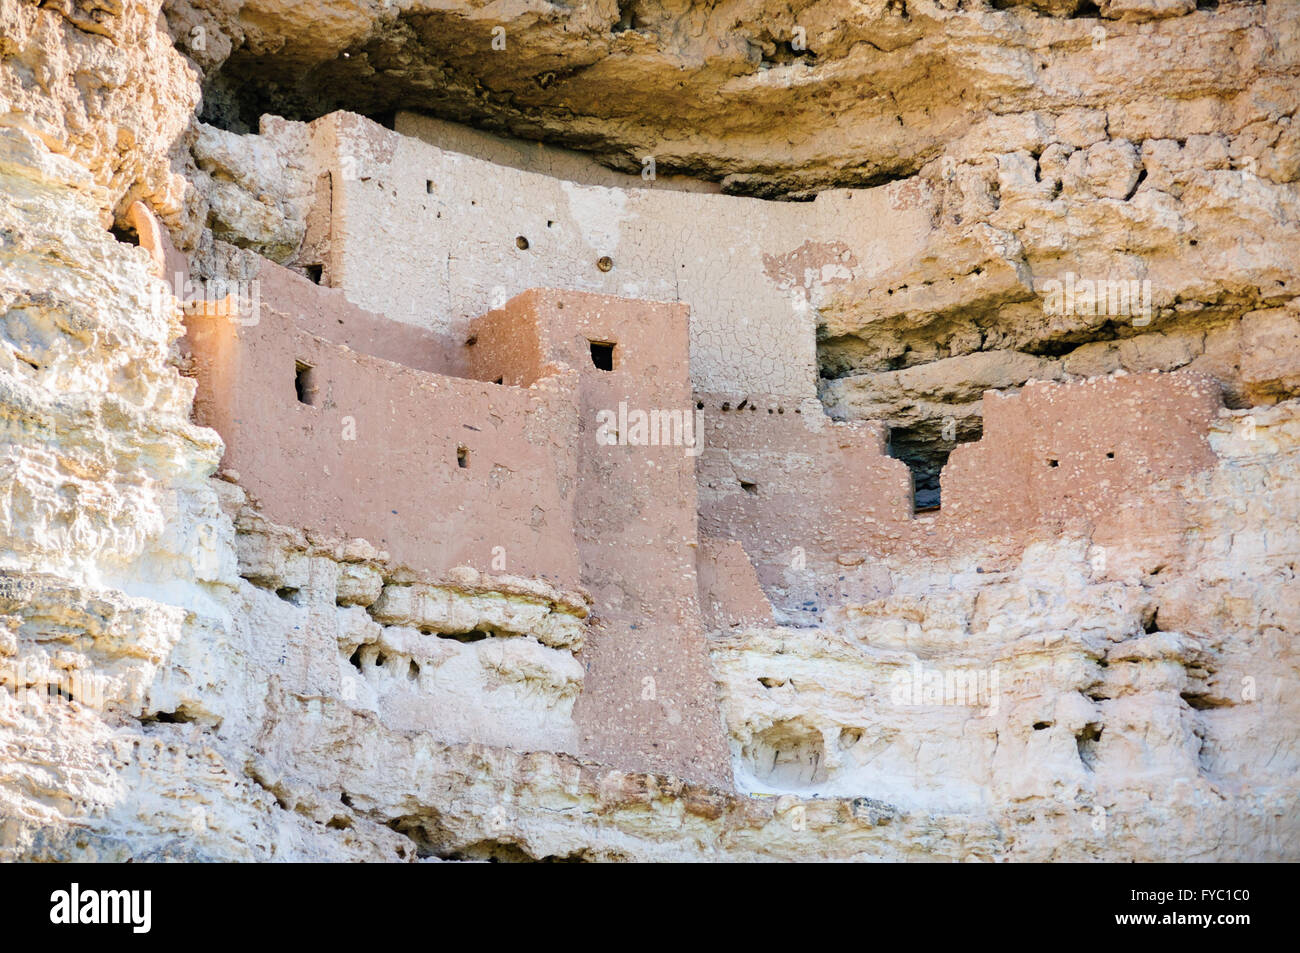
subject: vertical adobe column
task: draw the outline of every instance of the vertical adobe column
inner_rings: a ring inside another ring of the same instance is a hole
[[[695,568],[698,539],[695,464],[698,448],[689,372],[688,309],[684,306],[572,292],[535,291],[528,294],[536,314],[540,348],[547,362],[576,369],[579,379],[578,478],[575,519],[582,580],[594,599],[593,627],[580,658],[586,669],[583,692],[576,706],[581,754],[630,769],[655,771],[730,787],[732,781],[730,761],[700,616]]]

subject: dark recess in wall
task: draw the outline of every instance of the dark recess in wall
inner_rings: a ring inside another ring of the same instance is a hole
[[[969,418],[958,424],[950,424],[946,429],[943,420],[933,420],[910,426],[891,429],[889,440],[889,455],[905,463],[912,473],[914,489],[914,508],[917,512],[937,509],[940,505],[940,475],[949,458],[951,452],[958,444],[979,440],[982,434],[982,419]]]

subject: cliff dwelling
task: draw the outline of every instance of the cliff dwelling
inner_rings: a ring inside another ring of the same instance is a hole
[[[355,4],[296,26],[275,4],[127,1],[88,12],[0,0],[0,299],[1,513],[0,608],[0,857],[9,860],[937,860],[1297,860],[1300,468],[1300,18],[1284,2],[912,0],[908,3],[680,4]],[[100,65],[91,87],[59,49]]]

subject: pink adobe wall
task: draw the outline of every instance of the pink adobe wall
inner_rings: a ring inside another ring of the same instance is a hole
[[[911,530],[911,478],[905,464],[886,456],[884,427],[872,422],[834,423],[822,415],[809,419],[786,402],[750,397],[739,410],[737,398],[697,394],[706,420],[704,448],[698,463],[701,532],[710,537],[740,541],[752,561],[763,590],[788,621],[815,623],[824,605],[853,600],[869,600],[878,596],[878,574],[864,564],[863,552],[880,551]]]
[[[239,482],[271,520],[332,536],[361,537],[389,553],[393,561],[435,576],[460,564],[491,572],[494,547],[504,547],[507,573],[545,578],[565,587],[578,583],[572,492],[575,482],[576,401],[571,380],[559,375],[531,388],[502,386],[426,372],[357,352],[312,333],[314,329],[333,333],[339,316],[354,343],[374,333],[336,294],[270,265],[261,289],[261,321],[245,326],[220,318],[190,317],[188,334],[199,383],[195,419],[218,430],[227,444],[222,466],[238,473]],[[311,364],[312,404],[300,403],[294,386],[297,363]],[[434,365],[435,358],[412,352],[412,357]],[[459,466],[458,449],[467,451],[466,467]]]
[[[1215,459],[1207,438],[1209,424],[1222,404],[1218,385],[1209,378],[1186,372],[1151,372],[1067,383],[1032,382],[1009,396],[990,391],[984,395],[984,436],[980,441],[955,447],[941,476],[943,506],[936,523],[951,537],[1018,536],[1059,531],[1072,521],[1104,522],[1124,498],[1148,494],[1156,482],[1176,479],[1211,465]]]
[[[1214,382],[1185,373],[1136,375],[1065,384],[1031,384],[1013,395],[986,394],[984,439],[955,449],[942,477],[944,506],[936,516],[913,518],[908,469],[887,455],[882,425],[806,419],[793,406],[690,393],[688,317],[686,306],[546,289],[528,291],[471,324],[469,342],[449,342],[354,308],[339,295],[268,263],[262,270],[262,319],[253,326],[195,314],[189,320],[189,341],[199,381],[195,417],[223,434],[226,466],[271,520],[329,535],[367,538],[398,562],[435,576],[462,564],[490,570],[495,546],[505,547],[507,572],[588,590],[595,604],[581,660],[587,673],[577,706],[579,753],[628,769],[659,771],[729,785],[730,762],[703,634],[711,628],[762,623],[776,610],[811,622],[826,605],[874,598],[888,582],[883,560],[894,555],[937,556],[984,547],[1016,548],[1076,526],[1095,536],[1171,530],[1179,521],[1177,481],[1214,461],[1205,433],[1220,404]],[[598,414],[622,405],[645,411],[701,411],[703,454],[682,446],[605,445],[597,440]],[[615,344],[613,369],[593,365],[591,341]],[[298,400],[294,369],[311,365],[310,404]],[[378,351],[419,368],[360,351]]]
[[[543,336],[548,332],[539,326],[536,307],[537,293],[529,291],[522,294],[502,308],[494,310],[472,321],[466,348],[467,376],[478,380],[493,381],[500,379],[505,383],[516,386],[527,386],[556,371],[543,352]]]
[[[882,560],[894,554],[933,557],[976,550],[1009,553],[1072,528],[1100,540],[1180,532],[1183,524],[1177,481],[1214,463],[1207,428],[1222,403],[1216,382],[1188,372],[1155,372],[1064,383],[1034,382],[1014,394],[985,393],[983,439],[955,447],[941,476],[943,508],[935,515],[912,517],[910,477],[904,464],[887,456],[883,429],[872,424],[838,425],[821,418],[809,427],[791,407],[774,414],[779,402],[751,398],[743,410],[718,395],[699,395],[706,406],[706,445],[699,468],[702,532],[741,543],[753,561],[763,589],[785,616],[813,621],[828,605],[880,596],[888,580]]]
[[[494,546],[505,546],[508,572],[588,590],[595,604],[580,659],[587,673],[574,714],[580,735],[579,752],[627,769],[657,771],[730,786],[730,760],[703,636],[695,570],[697,537],[694,459],[680,446],[604,446],[596,440],[596,413],[603,408],[691,409],[686,308],[574,292],[532,291],[474,323],[474,344],[441,361],[419,337],[387,342],[384,320],[350,307],[337,294],[270,264],[263,268],[261,321],[245,327],[221,317],[189,317],[189,344],[199,383],[196,419],[219,430],[227,444],[223,462],[270,520],[332,536],[362,537],[388,551],[393,560],[434,575],[461,564],[489,570]],[[432,366],[468,366],[481,380],[447,376],[386,361],[326,339],[332,336]],[[602,371],[592,364],[589,341],[615,342],[614,370]],[[297,365],[311,365],[310,405],[300,402],[294,385]],[[468,467],[457,466],[457,449],[468,449]]]
[[[261,305],[263,318],[283,324],[289,318],[299,328],[335,344],[345,346],[355,351],[411,368],[456,377],[466,377],[467,359],[463,341],[419,327],[398,322],[360,308],[348,301],[341,290],[317,285],[297,273],[263,258],[258,278],[262,287]]]
[[[598,413],[626,404],[630,410],[678,410],[689,416],[693,407],[689,375],[689,311],[684,305],[629,300],[610,296],[544,289],[529,291],[471,324],[473,374],[485,378],[524,381],[563,366],[578,374],[579,409],[575,522],[583,585],[595,604],[581,658],[586,670],[584,689],[575,706],[582,754],[611,763],[731,785],[730,759],[703,633],[696,574],[698,540],[695,459],[684,446],[604,445],[597,441]],[[589,349],[592,341],[615,344],[612,371],[596,369]]]
[[[697,559],[698,584],[705,627],[710,630],[749,626],[769,625],[772,621],[772,606],[759,583],[754,566],[741,543],[734,540],[718,540],[702,536]]]

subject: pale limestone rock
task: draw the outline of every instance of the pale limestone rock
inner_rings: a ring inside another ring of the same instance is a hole
[[[1101,0],[1099,6],[1102,16],[1106,18],[1139,22],[1148,20],[1182,16],[1192,12],[1196,9],[1196,0]]]
[[[1090,188],[1095,194],[1104,198],[1125,199],[1131,194],[1137,182],[1140,167],[1136,150],[1130,142],[1120,139],[1096,144],[1087,150],[1086,157],[1086,171],[1084,175]]]
[[[387,585],[372,608],[372,614],[381,622],[403,624],[450,633],[465,633],[482,629],[515,634],[531,634],[546,646],[576,651],[582,644],[582,619],[567,612],[559,611],[548,602],[530,601],[526,597],[491,591],[468,595],[449,588],[415,585]],[[457,581],[460,586],[468,584],[463,576]]]
[[[867,2],[853,22],[801,2],[773,21],[750,4],[681,14],[650,2],[626,31],[609,5],[440,7],[403,64],[360,82],[339,53],[368,36],[402,36],[404,5],[317,3],[309,31],[295,5],[198,0],[167,4],[167,28],[208,77],[238,48],[228,74],[278,80],[284,107],[360,88],[373,112],[403,97],[533,135],[581,142],[634,173],[650,151],[664,170],[697,173],[764,195],[905,176],[883,203],[911,201],[924,228],[890,235],[848,281],[814,288],[825,402],[839,413],[909,425],[978,419],[982,391],[1042,380],[1185,366],[1212,374],[1233,401],[1211,430],[1216,465],[1185,483],[1186,527],[1172,538],[1064,536],[1009,559],[998,554],[882,566],[885,596],[845,607],[816,630],[747,625],[712,637],[712,652],[740,794],[572,758],[588,597],[536,581],[462,571],[422,580],[365,540],[323,540],[260,520],[236,485],[216,478],[220,440],[188,423],[193,387],[172,362],[180,322],[144,251],[115,241],[104,228],[142,197],[213,270],[252,259],[205,234],[291,262],[304,235],[314,186],[268,144],[301,135],[295,124],[267,121],[283,138],[234,135],[193,119],[202,79],[159,29],[159,4],[132,0],[99,11],[0,0],[8,54],[0,72],[0,525],[0,858],[30,860],[793,859],[894,860],[1297,859],[1296,777],[1300,413],[1295,310],[1300,139],[1293,118],[1300,31],[1285,4],[1229,4],[1201,13],[1191,0],[1101,0],[1101,37],[1077,0],[1028,0],[1004,10],[915,0],[906,19],[884,2]],[[1040,284],[1066,272],[1149,276],[1157,297],[1152,325],[1111,328],[1095,315],[1044,315]],[[818,67],[779,63],[773,36],[805,20]],[[970,77],[963,112],[933,116],[932,75]],[[514,56],[493,59],[477,52],[496,23],[508,24]],[[559,56],[590,69],[601,81],[540,80]],[[780,137],[755,135],[754,113],[784,116]],[[209,83],[212,114],[233,114],[231,90]],[[514,106],[481,98],[479,86],[524,93]],[[906,97],[862,97],[861,88],[911,91]],[[625,103],[653,101],[658,115],[630,114]]]
[[[371,606],[379,597],[383,590],[383,577],[379,571],[369,566],[351,563],[341,565],[337,587],[337,600],[340,605]]]
[[[1243,316],[1241,324],[1241,371],[1247,396],[1255,402],[1263,402],[1273,397],[1294,393],[1300,386],[1300,316],[1293,308],[1251,312]]]

